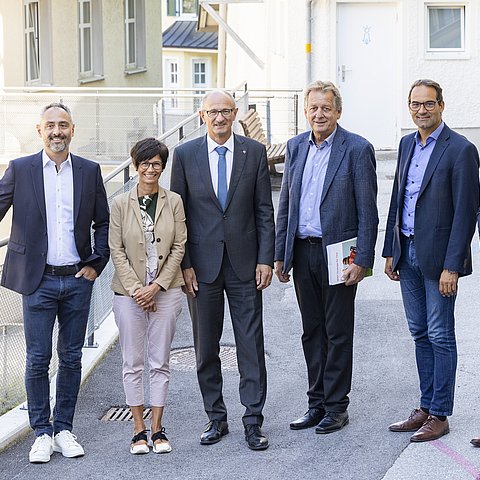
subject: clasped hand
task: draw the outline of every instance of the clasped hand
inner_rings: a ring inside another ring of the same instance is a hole
[[[148,312],[152,312],[156,311],[156,304],[154,298],[160,289],[159,285],[153,282],[152,284],[142,287],[136,290],[132,297],[135,301],[144,311]]]

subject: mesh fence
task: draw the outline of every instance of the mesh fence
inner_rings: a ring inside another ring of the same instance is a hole
[[[23,330],[23,320],[21,295],[0,286],[0,415],[17,405],[25,401],[26,397],[24,382],[25,358],[25,342]],[[114,270],[113,264],[110,260],[101,275],[97,279],[94,285],[87,328],[86,341],[86,346],[95,347],[94,333],[112,310],[113,293],[110,286]],[[178,133],[170,135],[163,140],[172,149],[177,144],[199,135],[204,129],[198,129],[198,121],[184,126],[183,137],[180,142]],[[131,178],[124,185],[116,178],[106,184],[109,207],[114,197],[129,190],[136,184],[136,177]],[[58,359],[55,353],[52,356],[49,374],[51,378],[58,369]],[[160,184],[168,188],[169,171],[165,171]],[[56,323],[53,334],[54,353],[56,350],[57,330]],[[123,152],[121,160],[125,161],[127,155]],[[2,271],[2,265],[0,265],[0,275]]]
[[[155,93],[147,92],[136,94],[58,92],[0,93],[0,160],[7,160],[41,150],[42,146],[34,127],[38,120],[42,107],[52,102],[63,102],[71,108],[77,127],[71,151],[106,165],[120,165],[127,159],[131,146],[137,141],[148,136],[158,137],[167,144],[171,152],[174,147],[205,132],[205,125],[199,128],[198,119],[184,123],[199,106],[199,97],[178,96],[174,104]],[[0,286],[0,415],[24,401],[26,397],[24,385],[25,347],[21,296]],[[273,142],[296,133],[298,103],[297,98],[291,91],[281,95],[256,91],[255,98],[248,99],[248,95],[238,99],[239,114],[247,110],[249,103],[253,103],[259,112]],[[110,288],[111,279],[113,275],[113,266],[110,261],[94,286],[87,330],[86,345],[95,346],[94,332],[111,312],[113,293]],[[110,204],[115,196],[132,188],[137,179],[131,179],[124,185],[117,179],[105,184]],[[161,185],[168,188],[171,164],[170,160],[160,180]],[[54,353],[51,364],[50,377],[57,371],[58,361]],[[57,330],[55,326],[53,338],[55,352]],[[240,125],[235,125],[235,131],[242,133]],[[4,251],[0,247],[0,263]]]
[[[63,102],[70,108],[76,125],[75,135],[72,141],[72,151],[87,158],[95,160],[103,164],[119,165],[126,159],[133,144],[142,138],[151,137],[158,137],[175,126],[194,112],[195,104],[192,98],[179,98],[177,107],[174,111],[165,107],[166,100],[159,94],[146,92],[141,94],[116,94],[112,93],[86,94],[75,92],[38,92],[30,94],[23,92],[0,93],[0,158],[11,159],[37,151],[43,147],[35,128],[42,108],[51,102]],[[188,125],[186,134],[193,129],[193,125]]]
[[[24,384],[25,354],[25,342],[23,328],[22,302],[21,295],[0,286],[0,415],[17,405],[25,401],[26,396]],[[110,260],[103,272],[95,282],[93,290],[87,329],[86,344],[90,346],[95,346],[93,333],[98,328],[111,311],[113,294],[110,285],[113,274],[113,266]],[[136,180],[132,179],[108,197],[109,205],[115,196],[132,188]],[[50,378],[54,375],[58,367],[58,359],[55,352],[52,356],[49,374]],[[56,352],[56,343],[58,330],[56,322],[53,334],[53,351]],[[0,265],[0,274],[3,269]]]

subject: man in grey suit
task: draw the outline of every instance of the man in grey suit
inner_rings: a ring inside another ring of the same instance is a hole
[[[442,120],[444,105],[442,89],[436,81],[421,78],[412,84],[408,98],[408,107],[413,121],[419,130],[405,136],[400,141],[396,173],[393,187],[382,255],[386,258],[384,271],[390,279],[400,283],[407,323],[415,344],[415,351],[420,387],[420,402],[407,419],[390,425],[390,432],[415,432],[409,440],[416,442],[435,440],[450,432],[448,418],[453,412],[457,355],[454,310],[459,278],[472,274],[471,240],[474,234],[479,203],[479,156],[476,147],[464,137],[450,129]]]
[[[366,269],[373,266],[378,220],[376,201],[377,188],[373,145],[363,138],[347,131],[337,124],[342,112],[342,100],[339,90],[330,82],[315,81],[306,88],[304,98],[304,111],[312,130],[288,140],[286,158],[277,217],[275,257],[275,272],[281,282],[289,282],[292,267],[294,284],[303,324],[302,343],[308,371],[308,409],[302,417],[290,423],[290,429],[297,430],[316,426],[316,433],[324,434],[336,431],[348,424],[349,419],[347,411],[352,374],[354,318],[354,302],[358,283],[364,278]],[[348,240],[357,237],[356,257],[344,273],[344,283],[329,286],[326,250],[328,245]]]
[[[224,316],[224,291],[228,299],[237,350],[237,357],[240,376],[240,399],[245,408],[243,419],[247,444],[254,451],[268,448],[268,440],[261,430],[266,392],[266,376],[262,316],[262,290],[269,286],[272,276],[274,241],[274,225],[270,183],[265,147],[256,141],[234,134],[231,130],[237,111],[233,97],[225,91],[212,91],[205,96],[200,115],[207,126],[208,134],[176,148],[173,157],[171,189],[181,195],[185,208],[188,234],[185,254],[182,266],[192,323],[197,364],[197,374],[205,408],[209,421],[199,441],[206,445],[218,442],[228,431],[227,412],[222,393],[222,376],[219,355],[219,343],[222,335]]]

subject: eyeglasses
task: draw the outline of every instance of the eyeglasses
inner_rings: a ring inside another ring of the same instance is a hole
[[[143,162],[139,164],[139,167],[140,169],[145,171],[149,169],[149,167],[152,167],[154,171],[160,171],[162,168],[162,163],[158,162]]]
[[[423,105],[425,109],[425,110],[430,111],[434,110],[438,102],[439,101],[432,101],[420,102],[413,101],[409,102],[409,109],[415,112],[420,110]]]
[[[207,115],[209,118],[213,119],[217,117],[220,112],[224,118],[228,118],[231,116],[235,109],[231,108],[231,109],[224,108],[226,109],[218,110],[214,109],[210,110],[204,110],[204,111]]]

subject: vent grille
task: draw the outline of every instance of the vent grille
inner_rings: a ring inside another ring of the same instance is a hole
[[[172,369],[184,371],[194,371],[196,368],[196,361],[194,347],[187,347],[185,348],[179,348],[171,351],[170,360],[170,366]],[[220,358],[223,371],[224,370],[237,370],[236,347],[234,346],[230,346],[222,345],[220,348]]]
[[[109,409],[101,419],[101,421],[116,421],[120,422],[133,421],[133,417],[129,407],[114,406],[109,408]],[[151,408],[145,408],[143,416],[144,420],[151,419]]]

